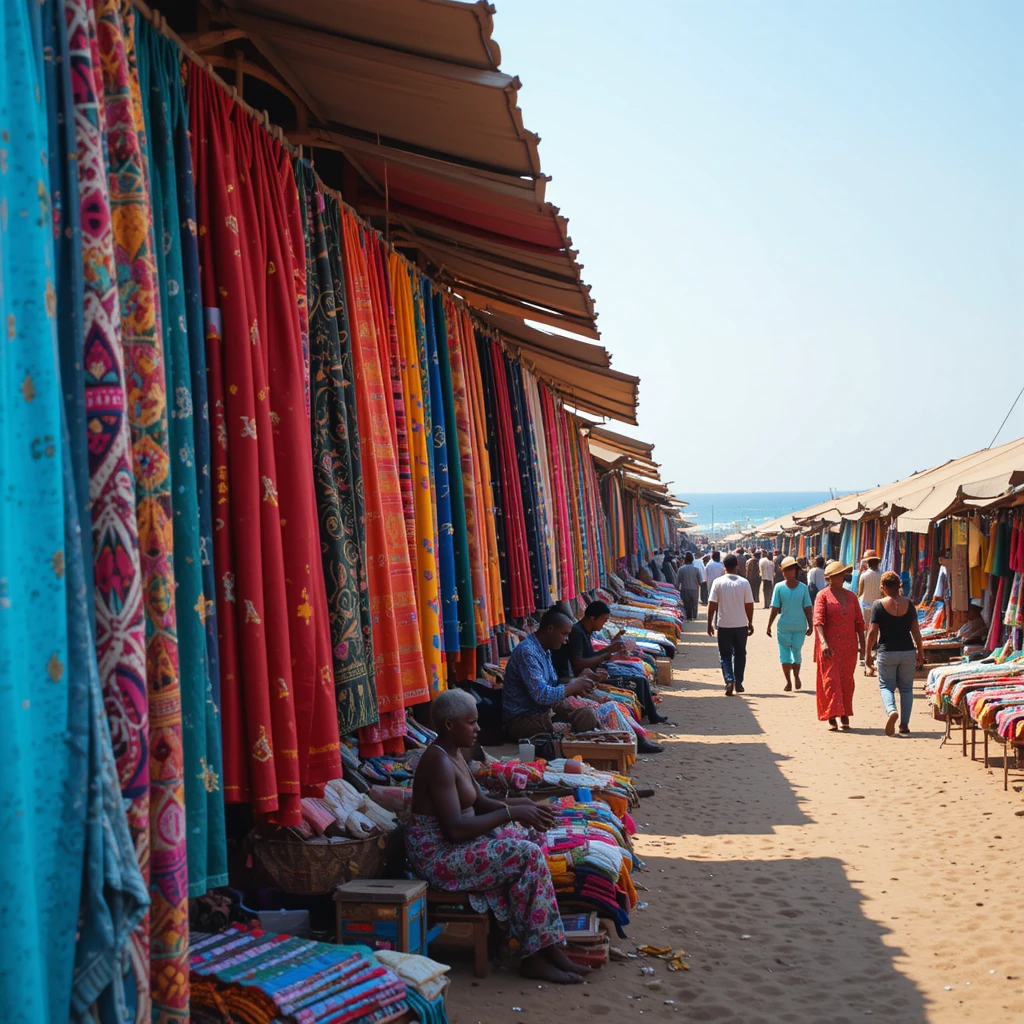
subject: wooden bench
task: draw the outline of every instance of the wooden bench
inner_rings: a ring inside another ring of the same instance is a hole
[[[474,975],[479,978],[486,978],[489,972],[488,949],[490,930],[490,912],[480,913],[473,909],[467,892],[446,892],[430,888],[427,893],[427,915],[431,934],[437,926],[441,930],[431,941],[432,945],[444,947],[472,949],[474,958]]]

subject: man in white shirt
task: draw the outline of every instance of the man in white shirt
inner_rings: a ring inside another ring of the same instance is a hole
[[[816,597],[817,593],[825,589],[827,585],[824,574],[825,558],[820,555],[816,557],[814,567],[808,572],[808,585],[812,602],[813,603]]]
[[[709,593],[708,616],[708,636],[715,636],[716,620],[718,631],[718,644],[726,696],[745,692],[743,684],[745,671],[747,638],[754,633],[753,621],[754,597],[748,581],[737,574],[738,560],[733,553],[724,559],[724,575],[720,575],[713,583]]]
[[[720,558],[720,552],[714,549],[711,554],[711,559],[707,564],[705,568],[705,579],[709,589],[713,586],[715,580],[727,572]]]
[[[763,594],[763,605],[764,609],[769,609],[771,602],[774,589],[775,575],[775,568],[773,560],[770,556],[770,552],[766,551],[759,563],[759,568],[762,582]]]

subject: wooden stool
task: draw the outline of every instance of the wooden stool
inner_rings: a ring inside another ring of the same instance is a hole
[[[427,911],[431,933],[437,925],[441,930],[432,943],[442,947],[469,948],[474,952],[474,975],[479,978],[487,977],[489,972],[488,957],[488,943],[490,931],[490,914],[476,912],[470,903],[468,894],[460,892],[451,893],[430,888],[427,893]]]

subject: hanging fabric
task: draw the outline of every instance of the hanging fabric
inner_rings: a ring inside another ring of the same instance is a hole
[[[170,475],[172,486],[175,594],[181,687],[183,748],[189,896],[198,896],[227,882],[227,853],[224,818],[219,691],[215,696],[206,620],[216,615],[204,592],[203,567],[213,543],[202,531],[198,478],[210,471],[198,453],[209,446],[207,421],[194,415],[196,407],[205,408],[206,396],[193,183],[186,108],[178,48],[141,19],[137,27],[139,76],[148,145],[148,174],[151,192],[163,344],[166,370],[173,403],[169,418]]]
[[[368,577],[371,599],[375,677],[380,724],[364,728],[360,734],[360,751],[366,756],[400,750],[406,730],[404,708],[428,698],[416,610],[416,596],[409,559],[393,436],[388,417],[387,393],[381,362],[371,288],[367,245],[373,244],[350,212],[343,211],[344,261],[351,328],[361,444],[360,449],[367,524],[366,538]]]
[[[332,644],[335,697],[340,732],[348,733],[377,721],[377,703],[372,670],[369,604],[365,580],[358,428],[354,403],[351,346],[340,261],[340,223],[336,201],[319,190],[308,162],[299,162],[295,165],[303,212],[307,267],[306,278],[308,313],[313,464],[319,516],[319,532]]]

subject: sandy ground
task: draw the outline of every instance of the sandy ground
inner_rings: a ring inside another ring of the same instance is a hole
[[[633,777],[657,791],[637,812],[637,849],[648,868],[634,877],[648,887],[648,908],[635,910],[623,950],[645,943],[686,949],[691,972],[670,972],[656,959],[654,977],[642,975],[638,961],[605,966],[584,985],[565,989],[521,980],[512,964],[495,965],[485,980],[474,980],[467,960],[454,958],[448,1006],[452,1024],[552,1022],[567,1013],[579,1018],[759,1022],[860,1022],[1024,1021],[1024,952],[1020,908],[1024,775],[1012,771],[1010,793],[1003,793],[1001,759],[990,769],[961,756],[959,741],[940,746],[942,727],[931,720],[924,700],[916,702],[910,737],[885,737],[876,681],[858,675],[853,732],[832,734],[815,718],[813,663],[800,694],[785,694],[774,643],[764,633],[768,612],[756,611],[744,697],[724,698],[715,642],[706,636],[704,619],[689,625],[662,708],[679,726],[665,729],[665,753],[638,761]]]

